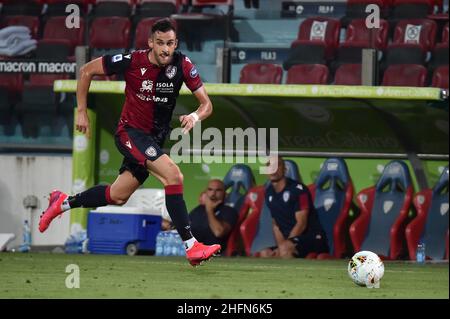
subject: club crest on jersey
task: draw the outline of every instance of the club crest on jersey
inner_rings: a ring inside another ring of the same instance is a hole
[[[195,66],[194,65],[190,71],[190,74],[191,78],[194,78],[198,76],[198,72]]]
[[[152,90],[153,86],[153,82],[150,80],[144,80],[141,85],[140,92],[146,92],[150,93]]]
[[[289,191],[285,191],[283,194],[283,198],[284,202],[288,202],[288,201],[290,197],[290,193]]]
[[[151,146],[147,148],[145,152],[145,154],[149,156],[150,157],[155,157],[157,154],[156,149],[152,146]]]
[[[166,68],[166,72],[165,73],[168,78],[171,79],[175,76],[177,71],[177,67],[172,65],[171,65]]]

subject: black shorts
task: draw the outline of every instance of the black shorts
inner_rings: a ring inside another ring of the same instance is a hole
[[[131,172],[134,177],[138,180],[140,184],[143,184],[149,175],[146,165],[146,160],[154,161],[164,154],[162,150],[162,146],[164,142],[165,136],[156,137],[145,133],[137,129],[129,127],[120,127],[115,134],[115,142],[118,149],[124,157],[121,167],[119,171],[121,175],[126,170]]]
[[[322,233],[311,232],[310,234],[306,234],[288,239],[295,244],[297,253],[295,254],[297,258],[302,258],[306,257],[309,253],[314,252],[318,254],[323,253],[327,253],[329,250],[326,235]]]

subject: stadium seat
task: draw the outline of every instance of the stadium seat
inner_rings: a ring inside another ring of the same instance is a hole
[[[434,72],[431,86],[443,89],[449,89],[449,67],[450,66],[447,65],[443,66],[439,66]]]
[[[54,17],[50,17],[45,25],[42,40],[63,40],[68,41],[69,46],[70,44],[71,51],[70,55],[73,55],[75,47],[84,43],[84,22],[83,18],[80,18],[80,28],[76,28],[68,29],[66,26],[66,16],[56,16]]]
[[[401,86],[420,87],[424,87],[426,83],[427,71],[425,67],[421,65],[407,64],[390,65],[384,73],[383,77],[382,86]]]
[[[347,28],[346,37],[344,43],[340,45],[350,45],[357,46],[363,48],[376,48],[380,50],[384,50],[386,48],[388,40],[388,33],[389,25],[387,21],[383,19],[380,19],[380,28],[368,29],[366,26],[366,19],[356,19],[351,21]]]
[[[24,81],[22,73],[0,73],[0,88],[2,88],[7,94],[10,103],[13,103],[18,100],[23,90]]]
[[[335,158],[329,158],[324,163],[314,183],[310,188],[315,207],[321,224],[327,236],[328,241],[329,253],[322,253],[317,256],[318,259],[340,258],[351,255],[352,249],[349,245],[350,239],[348,235],[349,227],[349,214],[353,201],[354,187],[345,162],[343,159]]]
[[[361,64],[342,64],[337,70],[335,75],[334,84],[339,85],[361,85],[362,83],[362,68]]]
[[[301,177],[297,163],[292,160],[285,159],[284,162],[286,171],[285,172],[285,176],[296,181],[301,182],[302,182],[302,177]]]
[[[38,39],[39,33],[40,22],[38,17],[36,16],[16,15],[14,16],[4,16],[1,21],[1,28],[3,28],[9,26],[25,26],[29,28],[31,33],[30,33],[32,38],[34,39]]]
[[[236,164],[229,170],[223,180],[225,190],[231,189],[226,196],[225,204],[236,209],[239,215],[237,222],[230,234],[227,244],[227,250],[224,255],[230,256],[238,254],[239,248],[239,226],[245,217],[241,212],[243,204],[245,201],[246,195],[250,189],[255,185],[255,181],[251,168],[244,164]]]
[[[137,22],[144,18],[153,17],[168,17],[173,14],[179,12],[180,8],[181,1],[177,0],[140,0],[137,5],[135,14],[134,21]]]
[[[70,59],[74,59],[74,53],[73,48],[69,40],[63,39],[43,39],[38,42],[36,50],[36,59],[43,59],[55,61],[66,61],[70,58]]]
[[[436,45],[432,54],[431,60],[430,63],[430,68],[433,70],[439,66],[444,65],[448,65],[449,55],[449,24],[447,23],[444,27],[442,33],[441,42],[436,44]]]
[[[382,19],[380,21],[380,28],[367,29],[365,19],[357,19],[351,21],[347,28],[346,37],[345,41],[338,46],[335,62],[336,65],[349,64],[362,64],[362,49],[367,48],[374,48],[383,51],[386,49],[388,38],[388,33],[389,25],[387,21]]]
[[[98,49],[124,49],[129,48],[130,42],[130,32],[131,24],[129,19],[124,17],[100,17],[93,20],[90,30],[89,43],[90,47]]]
[[[436,185],[431,189],[424,189],[415,195],[413,202],[417,215],[408,225],[405,232],[407,241],[410,259],[415,261],[418,242],[424,243],[426,248],[426,257],[439,260],[444,259],[448,259],[448,252],[449,230],[448,226],[449,196],[449,170],[448,165],[443,171]]]
[[[240,74],[240,78],[239,83],[256,84],[282,84],[282,76],[283,72],[282,68],[278,65],[266,63],[256,63],[254,64],[248,64],[243,67]]]
[[[329,77],[329,71],[327,65],[318,64],[314,64],[310,65],[306,64],[300,65],[295,65],[290,68],[287,74],[286,84],[327,84]]]
[[[91,12],[91,16],[95,18],[102,17],[129,17],[131,14],[131,7],[128,1],[97,0],[95,5]]]
[[[49,17],[58,16],[67,16],[68,14],[66,11],[66,9],[69,4],[73,4],[77,5],[80,10],[82,16],[86,14],[88,10],[88,5],[90,4],[90,0],[44,0],[47,7],[45,11],[44,20],[48,19]]]
[[[14,0],[16,1],[11,1],[4,3],[1,9],[1,14],[6,16],[7,15],[12,15],[16,16],[21,15],[34,16],[38,17],[42,11],[42,4],[39,3],[39,1],[26,1]]]
[[[433,13],[433,6],[434,4],[432,0],[393,0],[392,7],[391,19],[402,19],[421,18],[425,18],[429,14]]]
[[[239,211],[240,207],[244,200],[245,195],[250,188],[254,186],[255,182],[254,176],[249,166],[242,164],[236,164],[229,170],[223,180],[224,185],[226,191],[229,190],[225,200],[225,204],[229,206],[234,208]]]
[[[357,203],[360,209],[360,214],[351,225],[349,231],[351,240],[355,251],[368,250],[378,254],[381,258],[390,259],[396,259],[405,257],[407,253],[403,251],[404,238],[406,225],[414,191],[408,167],[403,161],[392,161],[386,165],[381,176],[376,185],[362,190],[356,197]]]
[[[331,60],[334,56],[335,51],[338,46],[340,30],[340,24],[339,20],[323,17],[312,17],[304,20],[300,25],[297,40],[292,43],[292,47],[302,47],[306,51],[315,46],[323,46],[325,50],[324,52],[326,60]]]
[[[430,51],[434,48],[436,39],[437,25],[435,21],[427,19],[406,19],[398,22],[395,28],[393,42],[393,44],[417,44],[421,46],[424,51]]]

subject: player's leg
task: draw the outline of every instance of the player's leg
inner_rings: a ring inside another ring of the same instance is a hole
[[[70,196],[58,190],[53,191],[50,195],[48,207],[41,216],[39,224],[39,230],[43,233],[48,227],[52,220],[64,212],[72,208],[85,207],[98,207],[105,206],[109,204],[116,205],[123,205],[135,190],[139,187],[140,183],[136,177],[129,171],[123,171],[117,178],[112,185],[97,185],[87,190],[72,196]]]
[[[147,160],[146,164],[151,173],[159,179],[165,188],[165,192],[166,206],[173,223],[185,244],[187,252],[187,257],[194,266],[202,261],[210,258],[214,254],[221,250],[220,245],[215,245],[207,246],[197,242],[191,233],[189,217],[183,195],[183,176],[179,168],[168,155],[163,154],[153,161]]]

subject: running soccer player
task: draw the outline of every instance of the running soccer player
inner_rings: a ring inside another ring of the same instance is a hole
[[[183,176],[179,168],[168,155],[162,152],[163,143],[170,132],[170,122],[183,81],[198,100],[199,106],[195,112],[179,117],[184,133],[188,133],[196,123],[209,117],[212,112],[212,104],[207,94],[196,68],[186,56],[175,50],[177,46],[176,30],[169,19],[160,19],[152,27],[149,42],[149,49],[137,51],[129,54],[106,55],[88,62],[80,70],[80,77],[77,84],[77,107],[76,130],[89,135],[89,120],[87,112],[87,96],[92,77],[98,75],[123,74],[126,84],[125,95],[126,97],[115,135],[116,146],[124,158],[117,178],[112,185],[98,185],[78,194],[71,196],[57,190],[50,193],[49,205],[40,218],[39,231],[44,232],[55,217],[72,208],[83,207],[98,207],[110,204],[123,205],[133,193],[148,177],[150,172],[164,185],[166,205],[173,223],[185,244],[187,258],[192,266],[197,266],[220,251],[220,245],[207,246],[197,241],[191,233],[189,217],[183,197]]]

